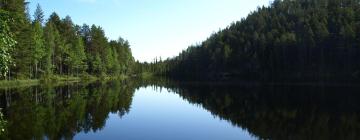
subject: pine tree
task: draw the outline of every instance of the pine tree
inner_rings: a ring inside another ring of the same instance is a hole
[[[55,12],[51,14],[49,20],[48,18],[48,22],[50,22],[53,24],[54,28],[54,33],[53,31],[54,39],[54,44],[55,44],[54,48],[53,62],[52,62],[55,67],[54,72],[61,75],[64,73],[64,62],[66,58],[65,59],[65,54],[69,45],[70,44],[65,44],[67,43],[65,39],[63,39],[67,37],[61,35],[63,34],[59,31],[62,31],[63,29],[63,24],[58,15]]]
[[[69,68],[71,72],[72,73],[76,72],[76,75],[85,71],[87,67],[85,63],[86,57],[83,40],[79,37],[76,37],[74,40],[74,42],[73,47],[69,49],[68,55],[69,55],[65,61]]]
[[[40,5],[38,4],[37,3],[37,7],[34,14],[34,22],[38,22],[42,25],[44,21],[44,14],[42,9]]]

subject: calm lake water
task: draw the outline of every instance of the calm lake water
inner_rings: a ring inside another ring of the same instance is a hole
[[[356,86],[326,86],[322,85],[290,86],[249,85],[222,83],[180,83],[160,81],[130,81],[84,84],[77,84],[57,86],[39,86],[27,88],[9,89],[0,89],[0,105],[7,121],[6,135],[0,137],[2,139],[20,140],[35,139],[44,139],[113,140],[123,139],[134,140],[140,139],[163,140],[210,140],[292,139],[360,139],[360,88]]]

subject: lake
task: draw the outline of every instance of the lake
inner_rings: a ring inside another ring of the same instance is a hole
[[[128,81],[116,81],[99,83],[50,86],[43,85],[25,88],[5,89],[0,89],[0,106],[7,122],[6,134],[0,138],[13,140],[42,139],[109,140],[116,139],[135,140],[139,139],[174,140],[234,140],[242,139],[246,140],[261,139],[360,139],[360,90],[359,86],[319,85],[269,85],[225,83],[207,83],[171,82],[164,80],[141,81],[135,80]]]

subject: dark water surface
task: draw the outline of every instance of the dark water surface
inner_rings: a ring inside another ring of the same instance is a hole
[[[360,86],[333,86],[316,85],[276,86],[228,84],[222,83],[212,84],[178,83],[162,81],[134,81],[129,81],[87,84],[77,84],[58,86],[39,86],[27,88],[0,90],[0,105],[7,121],[6,135],[0,137],[2,139],[20,140],[37,139],[45,139],[114,140],[121,139],[130,140],[134,139],[169,140],[209,140],[290,139],[298,140],[307,139],[360,139]]]

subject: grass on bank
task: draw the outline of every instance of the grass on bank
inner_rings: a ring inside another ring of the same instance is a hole
[[[87,74],[80,74],[82,75],[78,75],[78,77],[74,76],[67,76],[61,75],[63,76],[58,75],[44,76],[38,79],[34,79],[16,80],[0,80],[0,88],[11,88],[24,87],[35,86],[41,84],[53,85],[60,84],[68,83],[85,82],[103,81],[116,80],[124,80],[128,78],[128,76],[126,75],[111,76],[105,75],[95,76]]]
[[[7,88],[22,87],[34,86],[39,84],[40,82],[40,80],[36,79],[29,79],[27,80],[4,80],[0,81],[0,88]]]
[[[147,79],[152,77],[155,75],[152,73],[148,72],[144,72],[140,74],[139,77],[143,79]]]
[[[74,82],[79,82],[81,81],[81,77],[63,76],[59,76],[55,75],[53,76],[45,76],[38,79],[25,79],[5,80],[1,80],[0,83],[0,88],[11,88],[26,87],[35,86],[41,84],[49,84],[49,85],[61,83]],[[93,78],[91,77],[87,79],[90,80]]]

